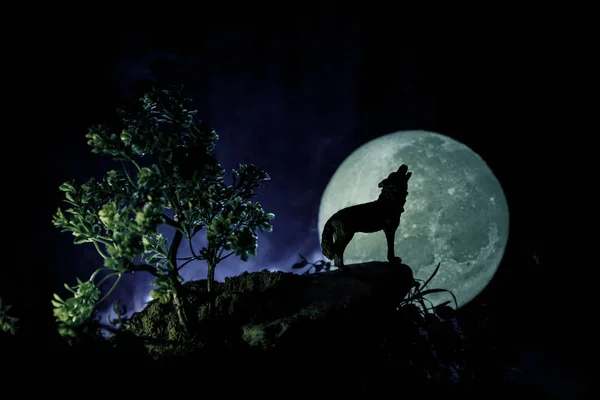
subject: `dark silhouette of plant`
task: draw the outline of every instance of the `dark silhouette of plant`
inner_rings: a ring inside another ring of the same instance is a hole
[[[12,306],[10,305],[2,305],[2,298],[0,298],[0,331],[11,334],[11,335],[15,335],[18,328],[17,325],[19,318],[8,315],[8,313]]]
[[[208,124],[194,121],[195,111],[187,108],[191,100],[183,96],[181,87],[167,90],[153,90],[145,94],[134,107],[118,109],[122,124],[117,130],[101,125],[92,127],[86,136],[93,153],[107,155],[120,162],[120,170],[111,170],[99,181],[93,178],[81,185],[69,181],[60,186],[70,207],[64,212],[59,208],[53,218],[53,225],[75,235],[75,244],[92,243],[104,261],[104,266],[95,271],[87,281],[77,280],[77,286],[64,285],[74,296],[64,300],[55,294],[52,302],[61,335],[74,337],[76,328],[91,318],[96,306],[110,295],[124,274],[143,271],[154,275],[152,297],[164,303],[171,302],[174,306],[181,326],[187,331],[188,321],[182,294],[182,280],[179,271],[192,261],[204,260],[208,263],[207,290],[212,291],[216,264],[234,254],[246,262],[257,250],[257,231],[270,232],[273,214],[265,213],[260,203],[248,201],[270,176],[255,165],[241,165],[232,172],[232,184],[224,183],[225,172],[212,155],[218,135]],[[206,227],[207,247],[193,249],[192,238]],[[163,223],[176,230],[170,242],[157,231]],[[177,255],[184,238],[188,243],[192,256],[180,259]],[[110,278],[116,278],[112,286],[101,298],[100,285]],[[94,281],[100,271],[108,273],[98,282]]]
[[[448,305],[451,301],[447,301],[435,307],[432,302],[427,299],[426,295],[436,293],[440,293],[445,292],[451,295],[457,310],[458,308],[457,302],[454,295],[451,291],[444,289],[426,289],[429,283],[437,273],[441,264],[439,262],[435,269],[429,278],[425,281],[415,279],[415,283],[413,287],[406,297],[400,302],[400,307],[410,304],[417,304],[421,307],[419,311],[425,315],[430,311],[443,310],[445,311],[444,307]],[[425,305],[427,301],[428,305]]]
[[[380,350],[383,361],[403,375],[422,382],[433,382],[445,384],[467,384],[473,381],[474,376],[480,377],[470,366],[466,349],[466,336],[457,318],[457,300],[451,291],[444,289],[429,289],[429,285],[439,270],[441,263],[439,263],[431,274],[425,281],[416,278],[408,294],[388,311],[382,310],[381,320],[385,321],[379,328],[381,337]],[[315,273],[329,270],[330,266],[323,260],[312,263],[300,254],[300,261],[293,265],[291,269],[299,269],[309,267],[303,274]],[[431,294],[448,292],[453,299],[434,306],[427,296]],[[454,308],[449,305],[453,300]]]
[[[113,305],[112,309],[115,315],[115,318],[110,318],[110,314],[106,315],[106,319],[109,324],[113,326],[118,326],[123,322],[126,320],[127,309],[125,305],[121,306],[117,300],[113,301]]]
[[[292,265],[291,269],[301,269],[307,266],[310,266],[307,270],[302,273],[302,275],[307,275],[311,273],[311,269],[315,273],[326,271],[331,271],[331,262],[324,260],[320,260],[313,263],[309,262],[302,254],[299,253],[300,261]]]

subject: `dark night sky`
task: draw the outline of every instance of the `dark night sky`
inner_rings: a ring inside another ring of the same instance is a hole
[[[268,267],[289,268],[299,252],[311,256],[318,250],[317,217],[320,197],[331,175],[348,154],[370,139],[399,130],[422,129],[442,133],[463,142],[483,157],[501,182],[509,203],[511,230],[505,259],[492,284],[475,303],[491,301],[499,303],[506,333],[524,345],[532,372],[565,381],[577,377],[584,364],[576,358],[584,347],[574,326],[581,326],[585,312],[560,300],[551,306],[547,303],[557,297],[559,282],[564,297],[577,292],[565,286],[564,266],[572,256],[558,250],[574,239],[558,238],[555,233],[565,226],[558,207],[547,204],[564,190],[561,180],[567,170],[557,167],[556,151],[565,147],[551,137],[571,124],[571,114],[564,102],[566,72],[550,66],[563,53],[554,36],[541,29],[522,35],[517,21],[511,27],[512,37],[503,27],[451,36],[446,30],[417,32],[396,28],[359,12],[342,18],[334,8],[323,7],[277,21],[267,18],[230,19],[201,24],[196,32],[126,33],[99,33],[94,29],[41,38],[21,62],[30,68],[38,60],[35,84],[22,86],[18,101],[22,125],[39,132],[33,151],[23,150],[23,159],[34,159],[25,175],[37,174],[36,187],[20,182],[35,210],[34,228],[21,227],[27,236],[34,232],[35,245],[18,244],[21,263],[31,267],[8,273],[1,283],[6,298],[21,312],[25,332],[37,326],[26,315],[43,315],[38,304],[48,305],[51,294],[76,275],[85,278],[102,263],[91,247],[72,245],[72,237],[51,227],[51,215],[60,204],[59,184],[69,179],[86,180],[89,176],[102,174],[110,163],[105,159],[91,154],[84,138],[88,125],[113,120],[115,107],[141,83],[183,83],[201,118],[211,124],[220,135],[216,150],[218,160],[227,169],[244,162],[256,163],[272,176],[258,199],[267,211],[275,213],[274,234],[260,236],[258,255],[245,264],[235,262],[217,268],[217,277]],[[146,282],[129,279],[121,286],[119,295],[133,302]],[[19,135],[27,149],[34,139]],[[543,259],[540,265],[533,261],[534,252]],[[24,290],[33,281],[39,290]],[[196,277],[201,278],[204,270],[199,268]]]

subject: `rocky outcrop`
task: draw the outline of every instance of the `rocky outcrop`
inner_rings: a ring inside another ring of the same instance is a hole
[[[407,265],[384,262],[372,262],[360,264],[348,265],[348,271],[330,271],[307,275],[299,275],[291,273],[263,271],[243,274],[229,278],[216,286],[215,315],[208,328],[208,294],[205,290],[206,280],[186,283],[188,312],[196,322],[197,331],[195,336],[202,342],[206,330],[211,330],[211,339],[238,346],[242,344],[259,349],[288,348],[299,348],[297,341],[301,341],[306,346],[313,342],[337,341],[334,335],[342,335],[347,339],[359,334],[370,323],[374,322],[379,311],[393,307],[408,293],[414,281],[412,271]],[[154,301],[123,325],[122,330],[146,342],[148,350],[156,357],[171,353],[178,354],[183,350],[175,343],[181,343],[182,334],[170,304],[161,304]],[[187,350],[195,347],[185,343]]]
[[[305,276],[295,276],[291,290],[283,291],[277,296],[277,300],[289,306],[279,315],[251,322],[243,325],[243,340],[250,345],[267,348],[276,346],[287,339],[297,336],[295,330],[299,330],[306,336],[310,336],[311,326],[321,330],[323,321],[336,324],[349,319],[351,313],[355,323],[360,323],[362,319],[372,314],[373,309],[390,306],[392,299],[401,300],[408,292],[413,281],[412,271],[406,264],[395,265],[385,262],[373,262],[361,264],[351,265],[347,271],[333,271]],[[314,335],[319,337],[319,332],[315,331]]]
[[[176,370],[179,379],[182,373],[193,374],[192,381],[203,379],[228,391],[238,390],[242,393],[271,392],[281,389],[285,395],[303,390],[314,393],[330,388],[338,395],[362,393],[373,395],[393,392],[407,395],[416,390],[427,395],[492,392],[507,396],[517,393],[529,393],[543,399],[543,390],[535,386],[511,381],[506,371],[507,363],[495,349],[484,325],[476,324],[465,333],[456,312],[447,306],[423,311],[417,292],[410,289],[414,282],[411,269],[406,265],[383,262],[348,265],[348,271],[330,271],[307,275],[267,271],[244,273],[218,284],[213,295],[206,292],[206,281],[195,281],[184,284],[188,317],[193,327],[187,334],[182,331],[171,305],[154,302],[124,322],[109,344],[96,340],[81,344],[69,365],[118,365],[130,371],[155,371],[162,367]],[[215,315],[208,318],[208,300],[214,300]]]

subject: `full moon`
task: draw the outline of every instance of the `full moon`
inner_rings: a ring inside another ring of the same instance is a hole
[[[508,238],[509,218],[507,202],[501,185],[484,160],[466,145],[441,134],[424,131],[400,131],[371,140],[350,154],[334,173],[322,196],[318,218],[319,240],[328,217],[343,208],[376,200],[380,192],[377,184],[405,163],[412,175],[408,183],[408,196],[395,238],[395,252],[413,271],[416,279],[427,280],[437,265],[441,263],[439,271],[428,285],[430,289],[438,288],[448,290],[455,294],[459,308],[475,298],[491,281],[503,257]],[[345,250],[344,261],[346,265],[371,261],[387,261],[385,234],[381,231],[373,233],[357,233]],[[452,298],[448,293],[438,293],[425,296],[436,305]]]

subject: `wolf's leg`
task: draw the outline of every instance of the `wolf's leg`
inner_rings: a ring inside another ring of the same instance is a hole
[[[386,237],[387,245],[387,258],[389,262],[402,261],[400,257],[395,257],[395,233],[397,229],[397,226],[384,228],[384,232]]]
[[[343,260],[343,256],[345,249],[352,239],[354,235],[353,231],[349,233],[345,231],[343,235],[338,236],[336,244],[336,251],[335,264],[337,268],[341,269],[345,269]]]

